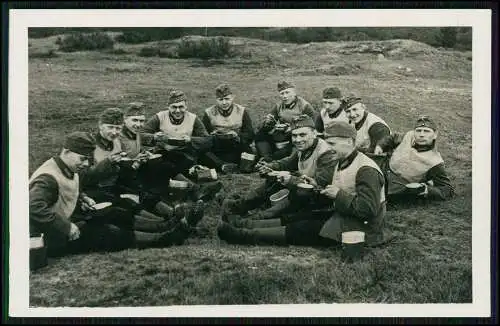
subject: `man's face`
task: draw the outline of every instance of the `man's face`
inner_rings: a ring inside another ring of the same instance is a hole
[[[182,102],[173,103],[169,105],[169,110],[172,115],[175,119],[179,120],[183,118],[187,109],[186,102],[184,101],[180,101]]]
[[[124,123],[127,128],[131,131],[135,133],[138,133],[143,127],[145,123],[146,117],[143,115],[140,115],[136,116],[129,116],[125,118]]]
[[[333,152],[333,156],[335,160],[340,160],[345,158],[350,154],[351,154],[355,147],[354,145],[354,141],[352,138],[336,137],[329,137],[324,140],[330,145],[330,147]]]
[[[120,135],[123,125],[118,125],[102,123],[99,123],[99,129],[101,136],[105,139],[112,141]]]
[[[283,103],[288,104],[292,103],[296,96],[296,92],[295,88],[288,88],[279,92],[280,99],[281,99]]]
[[[341,102],[339,99],[331,99],[323,98],[323,106],[326,110],[329,113],[333,113],[337,111],[339,109]]]
[[[63,159],[65,163],[71,171],[77,173],[88,167],[90,165],[89,161],[89,157],[84,155],[79,154],[66,149],[63,152]]]
[[[232,94],[229,94],[221,98],[217,98],[216,101],[217,101],[217,105],[224,110],[226,110],[230,108],[233,103],[234,98]]]
[[[298,151],[302,151],[306,150],[312,146],[314,141],[316,137],[316,134],[314,129],[309,127],[301,127],[303,128],[298,128],[291,131],[292,142]]]
[[[428,127],[418,127],[414,129],[415,139],[415,143],[419,145],[431,145],[433,141],[437,138],[437,132],[436,132],[432,129]]]
[[[358,103],[346,109],[345,110],[347,116],[352,122],[357,123],[362,120],[365,111],[365,107],[362,103]]]

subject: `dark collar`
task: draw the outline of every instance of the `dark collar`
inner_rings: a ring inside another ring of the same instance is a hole
[[[72,171],[70,169],[63,161],[59,156],[54,156],[53,158],[59,168],[63,174],[63,175],[69,179],[73,179],[75,173]]]
[[[177,120],[173,117],[171,113],[169,111],[169,118],[172,124],[174,125],[178,125],[182,124],[182,123],[184,120],[186,114],[186,112],[180,120]]]
[[[435,146],[435,140],[429,145],[419,145],[415,143],[413,143],[412,147],[416,149],[418,153],[419,152],[423,152],[432,150]]]
[[[216,105],[217,109],[217,110],[219,113],[220,114],[224,117],[226,117],[230,116],[233,111],[234,105],[233,103],[227,111],[225,111],[217,106]]]
[[[99,131],[95,136],[96,141],[96,145],[103,149],[107,151],[111,151],[112,150],[114,146],[113,142],[102,137],[102,136]]]
[[[343,109],[344,108],[340,107],[337,109],[338,110],[333,113],[332,114],[327,112],[327,114],[330,118],[334,118],[338,117],[343,110]]]
[[[359,151],[355,150],[345,158],[339,161],[337,170],[343,170],[349,166],[351,164],[358,154],[358,152]]]
[[[368,113],[369,112],[365,111],[363,117],[359,122],[355,124],[355,129],[358,130],[359,130],[366,120]]]
[[[128,128],[124,126],[122,130],[122,134],[127,138],[131,140],[135,140],[137,135],[132,131]]]
[[[301,155],[300,160],[302,161],[306,160],[310,157],[317,146],[319,141],[318,138],[315,138],[313,143],[312,146],[304,151],[301,152]]]
[[[283,108],[286,109],[293,109],[297,103],[298,101],[298,97],[296,96],[294,100],[289,104],[288,105],[283,103]]]

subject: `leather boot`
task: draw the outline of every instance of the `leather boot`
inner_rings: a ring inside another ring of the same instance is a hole
[[[227,223],[222,222],[218,228],[218,235],[220,239],[232,244],[251,244],[258,245],[256,244],[269,245],[286,245],[286,235],[285,233],[286,227],[282,226],[278,227],[261,228],[249,229],[236,228]]]
[[[271,207],[261,211],[259,211],[253,214],[249,215],[249,218],[254,220],[258,220],[273,219],[282,214],[285,213],[290,206],[290,201],[287,199],[282,201]]]
[[[159,201],[154,207],[154,211],[160,215],[165,219],[172,218],[174,215],[174,208],[162,201]]]
[[[221,190],[223,186],[222,182],[218,181],[214,181],[212,182],[208,182],[198,185],[197,183],[194,187],[193,192],[194,200],[203,200],[207,201],[215,197],[216,194]]]
[[[238,218],[240,219],[236,219],[229,223],[238,228],[245,228],[249,229],[260,228],[265,228],[278,227],[282,226],[281,218],[280,220],[279,218],[273,219],[268,219],[258,220],[248,219]]]

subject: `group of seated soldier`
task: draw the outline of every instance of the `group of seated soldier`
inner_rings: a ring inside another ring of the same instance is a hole
[[[43,234],[50,255],[63,255],[69,253],[130,248],[163,247],[182,244],[203,217],[205,202],[214,198],[223,186],[219,180],[200,182],[191,176],[192,166],[205,166],[223,174],[238,172],[242,153],[252,153],[255,157],[255,170],[265,180],[261,186],[240,196],[229,196],[222,200],[222,219],[218,228],[218,237],[231,243],[316,245],[338,243],[342,232],[362,229],[367,235],[367,243],[378,243],[383,237],[386,203],[391,198],[410,196],[443,200],[453,197],[453,189],[436,146],[437,126],[427,115],[418,119],[413,130],[403,134],[392,133],[386,122],[367,110],[360,97],[342,98],[339,88],[326,88],[323,92],[323,108],[318,110],[297,94],[294,85],[282,80],[277,86],[281,99],[255,133],[248,109],[234,102],[233,94],[228,84],[221,84],[215,90],[216,104],[204,110],[202,118],[189,111],[186,95],[177,89],[169,93],[168,108],[147,119],[144,104],[140,102],[129,103],[124,109],[108,108],[99,115],[96,133],[76,132],[67,135],[60,153],[44,162],[30,177],[30,235]],[[289,190],[286,198],[275,205],[269,206],[269,196],[283,189]],[[177,198],[172,191],[176,182],[184,187],[184,197]],[[304,184],[311,185],[313,190],[304,194],[299,189]],[[96,203],[111,204],[98,210]]]

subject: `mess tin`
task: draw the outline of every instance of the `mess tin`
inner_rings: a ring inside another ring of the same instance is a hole
[[[196,177],[198,181],[206,181],[217,180],[218,176],[216,170],[214,169],[200,169],[196,171]]]
[[[240,164],[240,170],[243,172],[249,173],[252,172],[255,164],[255,155],[250,153],[243,152],[241,155]]]
[[[269,198],[272,206],[274,206],[284,201],[288,198],[289,192],[289,190],[287,189],[283,189],[271,195]]]
[[[169,137],[167,140],[167,144],[170,145],[177,146],[181,146],[185,145],[186,142],[185,141],[183,138],[173,138]]]
[[[48,262],[47,257],[47,249],[44,242],[44,233],[39,236],[30,236],[30,250],[29,254],[30,262],[30,270],[35,270],[47,266]]]
[[[298,183],[297,186],[296,192],[297,196],[302,197],[306,197],[312,195],[314,192],[314,187],[312,184],[306,183]]]
[[[410,183],[405,185],[407,191],[406,192],[411,194],[415,194],[416,195],[422,193],[425,189],[425,185],[418,183]]]

